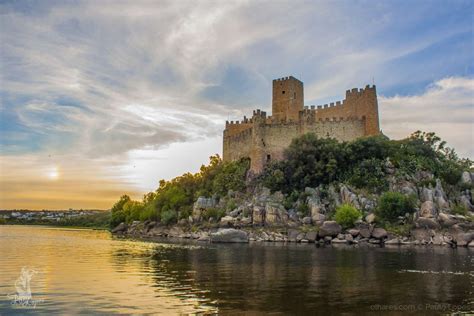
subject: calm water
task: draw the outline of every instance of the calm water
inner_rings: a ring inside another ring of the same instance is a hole
[[[226,245],[202,244],[182,241],[157,243],[117,240],[106,232],[100,231],[24,226],[0,226],[0,315],[40,313],[45,314],[183,314],[205,312],[225,314],[247,313],[302,314],[379,313],[379,309],[399,309],[391,314],[422,313],[429,315],[447,313],[457,310],[472,311],[474,307],[473,291],[474,283],[474,251],[467,249],[429,248],[378,248],[356,249],[348,247],[318,248],[313,245],[286,245],[274,244]],[[39,272],[32,276],[30,284],[32,297],[29,303],[36,302],[36,308],[11,304],[16,291],[15,282],[19,277],[23,266]]]

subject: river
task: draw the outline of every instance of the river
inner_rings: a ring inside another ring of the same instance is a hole
[[[331,314],[387,313],[399,315],[410,313],[432,315],[474,310],[474,250],[465,248],[425,247],[411,248],[389,247],[381,248],[317,247],[313,244],[211,244],[180,240],[174,241],[164,239],[158,242],[148,242],[116,239],[108,232],[102,231],[34,226],[0,226],[0,315],[21,314],[161,314],[165,315],[203,313],[236,314]]]

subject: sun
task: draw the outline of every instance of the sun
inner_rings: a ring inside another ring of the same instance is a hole
[[[52,167],[50,170],[49,169],[47,174],[49,179],[52,180],[56,180],[58,179],[60,174],[59,175],[59,170],[57,166],[54,166],[56,167]]]

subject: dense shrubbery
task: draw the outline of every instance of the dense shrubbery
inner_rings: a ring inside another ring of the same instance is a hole
[[[377,209],[376,214],[380,220],[389,222],[393,222],[397,221],[398,217],[403,216],[407,213],[410,214],[415,211],[415,200],[413,196],[407,196],[397,192],[386,192],[381,195],[379,200]]]
[[[428,170],[448,184],[453,185],[457,183],[461,175],[462,170],[470,168],[472,161],[459,159],[452,149],[446,148],[444,143],[433,133],[424,133],[417,131],[408,138],[399,141],[391,140],[382,135],[361,138],[351,142],[338,142],[333,139],[319,138],[314,134],[307,134],[294,140],[285,152],[285,160],[272,163],[264,170],[260,180],[273,191],[281,191],[285,193],[290,193],[296,190],[300,192],[306,187],[315,187],[337,181],[349,183],[358,188],[366,189],[375,193],[381,193],[388,189],[386,166],[387,158],[399,171],[413,176],[417,171]]]
[[[306,203],[298,203],[307,200],[304,191],[305,187],[316,187],[333,183],[347,183],[356,188],[379,194],[388,190],[388,176],[394,172],[399,176],[407,176],[411,179],[419,171],[428,171],[451,187],[458,184],[462,171],[470,168],[473,163],[468,160],[462,160],[433,133],[425,133],[417,131],[407,138],[399,141],[390,140],[383,135],[361,138],[351,142],[339,142],[334,139],[318,137],[310,133],[295,139],[285,151],[283,160],[270,163],[252,184],[266,186],[272,191],[280,191],[286,194],[283,204],[287,210],[298,205],[297,211],[304,214],[310,213]],[[249,167],[249,159],[223,163],[218,155],[210,157],[210,164],[202,167],[197,174],[186,173],[169,181],[160,180],[158,189],[145,195],[142,201],[133,201],[125,195],[113,206],[111,224],[115,226],[121,222],[130,222],[134,220],[159,220],[168,225],[191,215],[193,203],[198,196],[223,197],[230,190],[242,192],[247,189],[246,174]],[[395,193],[386,193],[381,198],[378,216],[385,221],[392,221],[405,214],[413,212],[413,207],[411,199]],[[222,209],[209,210],[203,217],[217,219],[223,216],[225,209],[236,208],[230,204]],[[346,218],[356,214],[347,210],[341,211],[340,220],[344,222]],[[434,181],[429,179],[420,179],[420,181]]]
[[[352,227],[356,221],[360,218],[361,218],[362,214],[361,212],[351,205],[347,204],[343,204],[337,208],[334,217],[335,221],[339,224],[344,228]]]
[[[201,167],[199,172],[195,174],[187,173],[168,181],[160,180],[158,189],[145,195],[142,201],[132,201],[128,195],[122,196],[118,202],[112,207],[112,214],[111,227],[115,226],[122,222],[130,222],[136,220],[159,220],[165,224],[171,224],[182,218],[186,218],[191,215],[193,204],[198,196],[214,196],[218,197],[223,196],[230,190],[241,191],[245,189],[245,179],[247,171],[249,167],[249,159],[244,159],[237,161],[224,163],[217,154],[216,156],[211,156],[209,165]]]

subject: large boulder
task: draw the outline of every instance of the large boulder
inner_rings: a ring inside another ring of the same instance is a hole
[[[334,221],[325,221],[319,229],[318,235],[321,237],[331,236],[332,237],[337,236],[342,231],[342,227]]]
[[[315,241],[317,238],[317,232],[315,231],[311,231],[306,233],[305,238],[306,239],[310,242],[315,242]]]
[[[349,229],[348,232],[350,234],[354,237],[357,237],[359,235],[360,231],[357,229]]]
[[[474,240],[474,232],[469,232],[465,233],[458,233],[455,237],[457,246],[461,246],[465,247],[466,246],[473,240]]]
[[[181,237],[185,235],[185,234],[184,230],[180,227],[174,226],[175,227],[171,227],[168,233],[168,236],[171,237]]]
[[[233,226],[235,224],[236,218],[235,218],[231,216],[225,216],[221,218],[220,221],[219,225],[222,227],[226,227]]]
[[[252,217],[252,223],[255,225],[263,225],[265,220],[265,209],[262,207],[258,206],[254,206],[253,208]]]
[[[440,227],[439,223],[433,218],[419,217],[415,223],[416,227],[420,228],[433,229],[439,229]]]
[[[301,222],[306,225],[310,225],[312,222],[312,221],[311,217],[306,217],[302,218]]]
[[[436,210],[435,206],[433,202],[428,200],[428,201],[423,202],[420,208],[420,217],[425,217],[427,218],[436,216]]]
[[[127,225],[123,222],[121,223],[115,227],[112,231],[112,233],[124,233],[127,229]]]
[[[166,233],[167,228],[163,226],[155,226],[155,227],[150,230],[149,230],[147,234],[150,236],[163,236],[168,233]]]
[[[216,232],[210,234],[210,238],[211,242],[216,243],[247,243],[249,240],[247,232],[240,230],[229,228],[225,229],[220,229]]]
[[[385,229],[381,228],[374,228],[372,232],[372,237],[379,239],[383,239],[387,238],[387,231]]]
[[[450,227],[454,225],[458,222],[452,215],[441,212],[438,215],[438,220],[441,224],[442,226],[446,227]]]
[[[421,228],[417,228],[410,231],[411,238],[419,242],[423,242],[427,243],[431,241],[432,238],[435,234],[433,230]]]
[[[202,220],[202,215],[205,210],[209,209],[214,208],[218,205],[216,199],[212,198],[207,198],[203,196],[200,196],[196,201],[193,206],[193,211],[192,215],[193,221],[194,221],[198,222]]]
[[[371,236],[371,232],[370,232],[369,228],[365,227],[360,229],[360,236],[364,238],[369,238]]]
[[[288,222],[288,215],[285,209],[282,205],[274,203],[267,203],[265,207],[265,224],[269,226],[280,225],[286,225]]]

